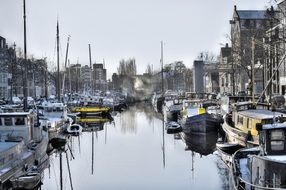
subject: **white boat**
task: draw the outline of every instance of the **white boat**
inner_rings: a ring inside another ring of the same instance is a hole
[[[181,125],[174,121],[170,121],[172,122],[168,122],[166,125],[166,130],[168,134],[172,134],[182,132],[182,128]]]
[[[82,126],[78,124],[73,124],[69,126],[68,126],[66,130],[67,132],[67,133],[75,135],[78,135],[82,133]]]
[[[47,158],[46,152],[48,144],[48,134],[45,130],[42,125],[39,125],[36,119],[36,113],[32,111],[28,112],[16,112],[0,113],[0,180],[0,188],[4,188],[7,183],[10,183],[10,180],[16,179],[20,176],[26,175],[29,170],[45,161]]]
[[[41,173],[36,172],[33,172],[20,176],[16,178],[13,178],[10,180],[13,188],[16,189],[27,189],[31,190],[36,188],[37,187],[41,185],[41,182],[42,178]]]
[[[57,133],[58,132],[65,130],[68,126],[72,124],[73,121],[67,115],[67,108],[65,104],[61,103],[57,103],[49,102],[46,101],[41,104],[43,105],[38,106],[38,111],[41,116],[40,119],[41,124],[44,125],[48,126],[48,129],[50,133],[55,132]]]

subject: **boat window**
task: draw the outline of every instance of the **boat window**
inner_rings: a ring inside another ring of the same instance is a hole
[[[265,124],[272,124],[273,123],[273,119],[265,119],[267,120],[262,120],[262,122],[260,123]]]
[[[276,151],[280,151],[284,150],[284,141],[271,141],[271,150]]]
[[[12,118],[4,118],[4,124],[7,126],[12,126]]]
[[[244,125],[243,124],[243,117],[239,116],[238,117],[238,124]]]
[[[23,117],[19,117],[15,118],[15,125],[25,125],[25,118]]]
[[[273,130],[275,131],[271,131],[271,140],[284,140],[285,138],[284,131],[282,130]]]

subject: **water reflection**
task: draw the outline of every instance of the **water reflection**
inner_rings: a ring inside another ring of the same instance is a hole
[[[128,190],[135,189],[154,189],[158,190],[162,189],[166,190],[170,189],[221,189],[223,185],[222,179],[218,175],[218,169],[215,155],[211,154],[198,159],[193,152],[185,151],[185,144],[178,136],[166,134],[163,117],[154,113],[150,107],[139,105],[114,116],[114,122],[107,122],[103,123],[103,128],[93,128],[90,123],[86,125],[87,130],[77,137],[72,137],[70,143],[70,147],[76,159],[72,159],[70,153],[68,152],[69,165],[64,159],[64,153],[62,159],[62,177],[64,189],[101,189],[105,190],[122,189]],[[45,170],[45,174],[43,189],[59,189],[60,169],[59,154],[55,154],[51,156],[51,166],[49,170]]]
[[[203,134],[194,134],[181,132],[182,139],[186,145],[186,150],[189,150],[194,151],[200,154],[205,156],[210,154],[214,152],[216,149],[216,145],[218,134],[215,132]]]

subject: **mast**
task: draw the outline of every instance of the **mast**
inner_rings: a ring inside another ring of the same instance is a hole
[[[68,54],[69,44],[70,36],[68,36],[68,38],[66,50],[65,61],[65,65],[64,70],[65,68],[63,75],[62,92],[64,96],[65,88],[65,77],[67,65]]]
[[[56,91],[58,102],[60,102],[60,75],[59,68],[60,70],[59,65],[59,24],[57,19],[57,87]]]
[[[71,76],[70,69],[71,71],[70,64],[70,60],[68,60],[69,68],[69,91],[71,94]]]
[[[24,79],[23,83],[24,82],[23,88],[24,100],[24,111],[27,111],[28,104],[27,101],[28,92],[27,85],[28,87],[27,82],[27,71],[28,73],[27,68],[28,70],[27,65],[27,52],[26,31],[26,4],[25,0],[23,0],[23,11],[24,15],[23,13],[24,25],[24,58],[25,66]]]
[[[164,82],[163,67],[163,41],[161,41],[161,70],[162,84],[162,95],[163,97],[164,89]]]
[[[89,48],[89,58],[90,64],[91,76],[90,81],[91,79],[90,83],[91,81],[91,95],[93,95],[93,78],[92,65],[91,52],[91,48],[90,44],[88,44]]]
[[[255,44],[254,37],[252,37],[252,48],[251,46],[252,50],[252,58],[251,63],[252,67],[250,68],[252,68],[251,73],[251,78],[252,76],[251,80],[252,86],[251,85],[252,91],[252,95],[251,93],[252,97],[252,102],[255,102],[255,95],[254,97],[255,89],[255,76],[254,78],[255,71],[254,73],[255,69],[254,71],[255,67],[255,53],[254,55],[255,48]]]

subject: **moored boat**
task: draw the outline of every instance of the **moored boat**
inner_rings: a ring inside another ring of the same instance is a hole
[[[73,124],[69,126],[68,126],[66,130],[68,134],[77,135],[81,134],[82,132],[82,126],[78,124]]]
[[[43,163],[47,158],[46,152],[48,144],[48,135],[47,131],[43,126],[38,123],[36,118],[36,113],[32,111],[28,112],[20,112],[12,112],[0,113],[0,132],[1,136],[0,143],[0,185],[3,189],[7,183],[10,184],[10,180],[15,179],[19,176],[26,175],[29,170],[39,164]]]
[[[229,168],[231,168],[231,166],[233,159],[233,154],[238,150],[244,147],[238,144],[224,143],[217,143],[216,146],[216,148],[221,159],[226,165]]]
[[[166,125],[166,130],[168,134],[172,134],[182,132],[182,128],[181,125],[174,121],[170,121],[172,122],[168,122]]]
[[[285,139],[286,131],[286,123],[276,123],[270,124],[263,125],[261,129],[258,129],[260,134],[259,147],[241,149],[236,152],[233,157],[232,170],[234,182],[235,186],[239,189],[277,189],[286,188],[286,137]]]
[[[233,109],[232,114],[227,114],[224,119],[224,122],[222,126],[223,129],[229,142],[233,143],[237,143],[243,146],[259,146],[259,134],[256,127],[265,124],[270,124],[276,122],[275,120],[280,120],[280,122],[286,121],[286,115],[280,112],[273,111],[265,109],[259,109],[255,107],[252,103],[248,102],[243,102],[245,103],[240,103],[236,105]]]
[[[217,132],[220,126],[220,120],[214,115],[207,112],[206,108],[203,107],[203,101],[201,100],[185,100],[183,103],[183,109],[180,117],[178,121],[183,126],[184,130],[184,132],[189,133],[200,133]]]

